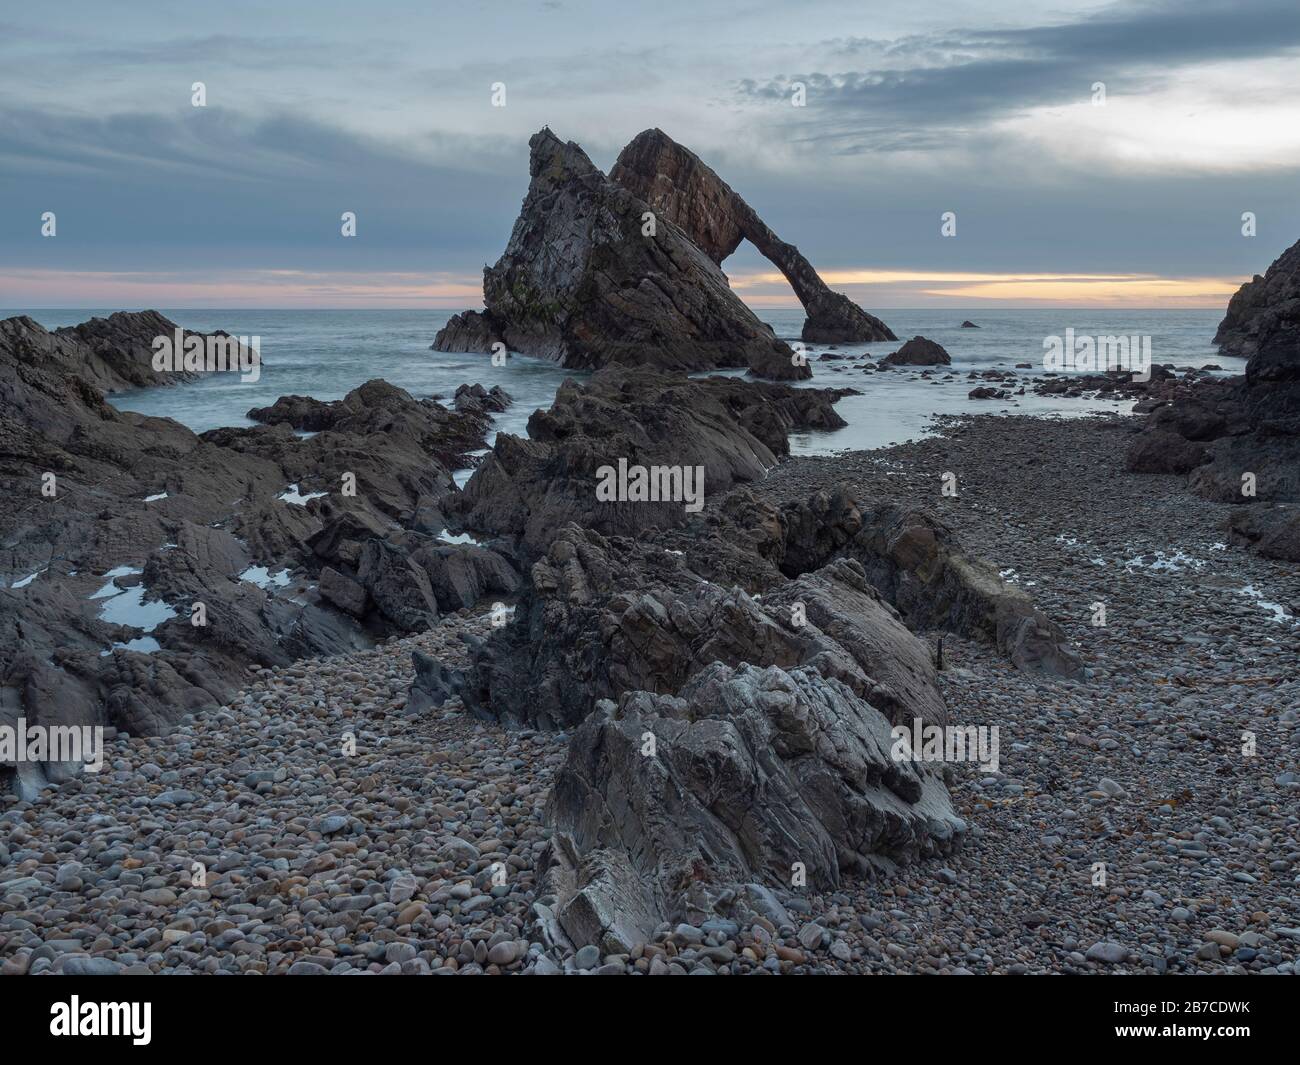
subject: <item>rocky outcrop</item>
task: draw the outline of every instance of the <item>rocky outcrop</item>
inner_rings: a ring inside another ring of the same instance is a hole
[[[1300,247],[1298,243],[1278,258],[1264,274],[1243,285],[1232,298],[1214,339],[1223,353],[1248,358],[1244,378],[1189,382],[1144,409],[1154,411],[1130,445],[1126,463],[1131,472],[1187,474],[1189,486],[1200,496],[1235,505],[1227,523],[1231,540],[1250,545],[1269,557],[1300,561]]]
[[[334,404],[290,396],[260,414],[273,424],[196,435],[173,420],[120,412],[104,401],[104,390],[173,380],[151,370],[152,337],[176,328],[162,316],[118,314],[51,333],[26,317],[0,321],[0,487],[10,501],[0,520],[0,718],[38,724],[106,724],[144,735],[165,732],[185,715],[219,707],[246,681],[249,665],[280,666],[302,657],[343,653],[464,606],[476,592],[513,588],[518,578],[499,555],[440,543],[442,500],[456,492],[446,461],[464,464],[482,446],[497,395],[466,390],[459,411],[417,399],[382,382],[370,382]],[[28,792],[45,769],[29,769]]]
[[[162,370],[154,369],[154,344],[158,338],[208,341],[213,338],[229,338],[224,332],[206,334],[184,329],[154,310],[138,312],[115,312],[107,318],[93,318],[76,326],[61,327],[50,333],[29,317],[21,316],[0,321],[0,346],[15,364],[40,367],[60,374],[70,374],[106,394],[124,389],[174,384],[200,376],[201,371],[178,366]]]
[[[544,558],[532,567],[531,580],[520,597],[515,620],[479,648],[463,698],[476,713],[534,726],[563,729],[582,721],[599,698],[615,699],[625,691],[677,692],[688,679],[712,662],[789,666],[808,664],[841,681],[892,719],[907,721],[917,716],[938,724],[946,720],[927,646],[904,627],[897,613],[868,582],[860,564],[843,560],[788,583],[762,599],[702,579],[681,558],[645,543],[601,536],[572,524],[558,534]]]
[[[788,433],[798,429],[831,429],[844,425],[833,405],[846,392],[717,378],[697,379],[651,371],[613,368],[598,372],[583,384],[571,379],[561,386],[549,411],[536,411],[528,422],[528,440],[502,433],[457,500],[457,519],[466,528],[515,541],[526,558],[536,557],[568,521],[606,534],[637,535],[682,524],[710,498],[722,496],[733,484],[760,479],[789,448]],[[619,480],[620,469],[655,470],[655,498],[637,498],[627,491],[612,499],[597,489]]]
[[[904,365],[913,366],[951,365],[951,357],[942,346],[921,336],[915,336],[901,346],[899,350],[884,357],[881,361],[881,365],[896,366]]]
[[[1214,338],[1222,353],[1250,359],[1261,353],[1264,357],[1255,363],[1254,377],[1266,381],[1279,368],[1285,369],[1288,377],[1294,377],[1294,360],[1288,355],[1300,347],[1300,241],[1274,260],[1264,275],[1256,275],[1233,295]]]
[[[856,560],[871,583],[913,628],[951,631],[987,641],[997,647],[1019,669],[1073,678],[1082,677],[1084,667],[1059,628],[1037,609],[1025,591],[1003,581],[993,566],[966,553],[952,530],[929,514],[887,502],[861,506],[847,485],[833,492],[820,492],[805,501],[783,507],[779,520],[780,538],[769,548],[769,558],[785,575],[805,574],[839,558]]]
[[[573,944],[595,943],[606,953],[626,952],[647,940],[660,923],[728,912],[750,884],[787,886],[800,870],[814,890],[834,890],[845,871],[860,872],[954,850],[965,831],[936,772],[921,764],[893,759],[889,720],[845,685],[813,669],[723,665],[715,661],[672,696],[636,690],[600,704],[577,731],[547,807],[554,830],[546,887],[556,895],[555,924]]]
[[[498,387],[489,392],[480,386],[461,386],[453,400],[453,410],[431,399],[417,400],[406,391],[376,378],[349,392],[342,400],[327,402],[300,396],[280,397],[272,406],[248,411],[248,418],[269,425],[285,425],[296,430],[317,433],[325,431],[369,439],[381,434],[417,453],[419,463],[431,455],[447,470],[473,466],[472,453],[483,448],[493,413],[506,409],[511,397]],[[303,448],[295,439],[291,451],[311,453],[311,441]],[[237,440],[237,430],[221,430],[224,439]],[[384,448],[384,462],[392,462],[392,448]],[[246,438],[254,440],[267,438],[245,433]],[[311,471],[304,468],[300,477],[309,478]]]
[[[863,342],[898,339],[881,320],[867,313],[842,294],[832,291],[794,245],[782,241],[761,219],[752,207],[692,152],[658,129],[649,129],[636,136],[620,154],[609,176],[651,206],[657,217],[675,223],[719,267],[745,239],[782,272],[807,313],[801,339],[816,343]]]
[[[453,405],[457,411],[464,413],[483,414],[504,412],[513,401],[509,393],[498,385],[486,390],[480,383],[460,385],[453,396]]]
[[[1175,432],[1157,430],[1140,434],[1134,441],[1127,452],[1125,460],[1127,471],[1135,473],[1188,473],[1208,460],[1209,454],[1203,445],[1186,438]]]
[[[484,270],[484,311],[460,314],[439,333],[432,347],[442,351],[487,350],[499,340],[512,350],[586,370],[617,364],[693,371],[744,366],[757,376],[779,379],[811,377],[810,368],[733,294],[721,269],[675,224],[664,218],[649,226],[650,206],[596,168],[578,145],[561,141],[547,128],[530,139],[530,186],[506,250],[495,265]]]

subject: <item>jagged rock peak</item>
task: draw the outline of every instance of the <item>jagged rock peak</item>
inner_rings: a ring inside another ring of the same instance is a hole
[[[490,351],[496,344],[580,370],[619,365],[693,371],[744,366],[757,376],[778,379],[806,379],[812,372],[731,290],[723,272],[677,225],[663,219],[647,229],[650,206],[597,169],[580,147],[544,128],[530,139],[530,185],[504,254],[484,275],[484,311],[455,315],[432,345],[442,351]]]

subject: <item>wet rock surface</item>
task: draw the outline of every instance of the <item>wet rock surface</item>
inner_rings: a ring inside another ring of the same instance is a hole
[[[170,381],[178,376],[152,369],[154,338],[175,336],[178,326],[154,312],[119,314],[50,333],[25,317],[0,321],[0,481],[15,504],[0,516],[0,721],[36,724],[105,724],[143,735],[164,732],[185,714],[217,708],[245,683],[249,666],[284,666],[298,658],[349,652],[467,605],[475,593],[514,588],[518,578],[503,559],[484,548],[455,547],[442,540],[441,501],[456,492],[450,471],[484,446],[492,411],[509,400],[503,393],[464,390],[454,410],[371,381],[332,404],[291,396],[254,415],[271,424],[196,435],[174,421],[117,411],[104,400],[104,391]],[[24,792],[38,791],[53,764],[27,770]],[[407,600],[426,585],[434,607],[422,613]],[[408,558],[423,550],[428,569]]]
[[[833,429],[845,424],[833,408],[845,391],[803,388],[718,377],[695,379],[654,371],[610,368],[581,381],[565,380],[548,411],[537,411],[529,418],[527,439],[502,433],[455,503],[457,519],[465,528],[516,542],[523,557],[534,558],[570,520],[602,533],[633,535],[684,523],[706,500],[723,493],[733,484],[758,480],[789,450],[788,433],[799,429]],[[672,471],[653,481],[657,498],[602,498],[598,486],[617,477],[622,466]],[[696,490],[698,504],[685,498],[688,487]]]
[[[906,342],[895,352],[882,359],[882,365],[926,366],[951,365],[951,357],[942,346],[921,336],[916,336]]]
[[[1300,561],[1300,246],[1296,244],[1271,265],[1267,273],[1245,284],[1233,297],[1214,340],[1225,354],[1248,357],[1244,378],[1192,382],[1178,391],[1165,393],[1162,404],[1147,406],[1153,413],[1129,449],[1127,467],[1136,472],[1186,474],[1190,489],[1203,497],[1236,504],[1238,510],[1225,521],[1226,534],[1235,542],[1250,544],[1269,557]]]
[[[645,201],[598,170],[577,144],[562,141],[546,128],[530,138],[530,187],[504,254],[484,275],[484,311],[459,314],[436,336],[432,348],[442,351],[490,351],[495,343],[581,371],[619,365],[693,371],[740,366],[761,377],[790,380],[811,377],[811,371],[732,291],[720,268],[670,218],[657,217]]]

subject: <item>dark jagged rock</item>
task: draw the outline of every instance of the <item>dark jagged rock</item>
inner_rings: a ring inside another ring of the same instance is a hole
[[[456,491],[444,460],[458,461],[483,446],[491,414],[503,394],[466,391],[465,410],[453,411],[375,381],[328,405],[292,396],[266,410],[272,425],[195,434],[174,421],[118,411],[104,400],[104,390],[167,382],[186,375],[152,371],[152,338],[176,329],[166,318],[148,313],[113,315],[52,333],[25,317],[0,321],[0,487],[11,501],[0,521],[0,712],[36,724],[110,724],[144,735],[164,732],[186,714],[220,706],[245,684],[249,665],[280,666],[296,658],[343,653],[373,644],[375,637],[437,616],[425,601],[411,602],[411,589],[433,588],[429,572],[408,557],[424,540],[398,546],[399,559],[367,546],[429,521],[441,529],[440,500]],[[458,610],[477,587],[512,586],[504,561],[493,555],[459,567],[440,559],[437,567]],[[288,484],[327,494],[300,507],[282,497]],[[155,612],[152,627],[116,606],[135,597]],[[340,492],[345,472],[357,478],[356,496]],[[311,425],[317,436],[301,440],[291,428]],[[363,570],[375,596],[356,578]]]
[[[902,365],[919,366],[951,365],[951,357],[942,346],[921,336],[916,336],[903,344],[899,350],[884,357],[881,361],[881,365],[896,366]]]
[[[961,324],[960,328],[980,328],[978,325],[969,320],[964,320]]]
[[[461,674],[448,668],[430,656],[417,650],[412,653],[415,678],[409,690],[405,710],[407,715],[418,716],[441,707],[450,699],[459,695],[461,681]]]
[[[322,597],[336,607],[348,614],[359,619],[365,617],[370,601],[369,596],[364,586],[354,579],[328,566],[321,570],[319,590]]]
[[[545,887],[556,896],[557,925],[575,946],[592,943],[607,952],[625,952],[649,939],[658,924],[727,914],[744,884],[787,885],[793,868],[804,867],[812,890],[833,891],[845,870],[860,873],[955,850],[965,831],[936,772],[923,764],[893,759],[889,720],[840,682],[811,669],[724,665],[715,661],[672,696],[636,690],[600,704],[576,732],[547,807],[554,830]],[[654,752],[647,756],[647,737],[653,737]]]
[[[620,154],[609,176],[646,203],[661,217],[674,223],[719,266],[747,239],[782,272],[808,314],[802,330],[802,340],[813,343],[865,342],[898,339],[886,325],[841,294],[831,290],[795,246],[780,240],[751,207],[702,160],[659,129],[649,129],[636,136]]]
[[[860,507],[847,485],[833,493],[819,492],[807,501],[783,508],[784,541],[773,553],[773,560],[786,575],[798,575],[821,567],[836,557],[858,560],[872,584],[893,604],[910,627],[947,630],[986,640],[996,646],[1019,669],[1076,678],[1082,676],[1082,664],[1059,628],[1035,608],[1026,592],[1001,580],[994,566],[966,554],[952,530],[930,515],[885,502],[869,508]]]
[[[389,541],[374,539],[363,545],[357,568],[356,580],[366,591],[379,613],[401,632],[417,632],[428,628],[438,619],[438,606],[428,575],[407,552]]]
[[[431,350],[451,352],[475,352],[486,353],[493,352],[499,344],[503,350],[509,348],[503,336],[487,314],[471,310],[452,315],[445,326],[437,333],[434,341],[430,346]]]
[[[1225,380],[1193,377],[1168,386],[1159,403],[1141,407],[1153,412],[1130,446],[1126,465],[1132,472],[1187,473],[1189,486],[1202,497],[1236,505],[1239,510],[1228,518],[1229,535],[1235,542],[1253,544],[1263,555],[1295,561],[1300,560],[1300,242],[1283,253],[1264,274],[1243,285],[1232,298],[1214,339],[1223,353],[1248,358],[1244,377]]]
[[[696,379],[650,371],[613,368],[598,372],[583,384],[570,379],[561,386],[549,411],[536,411],[528,421],[529,440],[502,433],[457,500],[459,517],[464,527],[519,541],[525,557],[535,557],[565,523],[573,521],[602,533],[632,535],[684,523],[690,513],[683,497],[670,501],[601,500],[596,493],[602,467],[618,468],[621,459],[630,467],[702,467],[705,497],[724,494],[736,482],[757,480],[789,449],[788,434],[793,429],[830,429],[844,425],[832,406],[845,392],[718,378]]]
[[[1276,367],[1286,368],[1288,378],[1295,378],[1294,353],[1300,346],[1300,241],[1274,260],[1264,275],[1256,275],[1233,295],[1214,338],[1222,353],[1250,359],[1262,354],[1263,358],[1256,363],[1254,374],[1258,379],[1267,380]]]
[[[1231,541],[1251,545],[1264,557],[1290,561],[1300,560],[1300,505],[1293,503],[1262,503],[1254,506],[1237,508],[1228,518]]]
[[[200,372],[182,369],[154,370],[154,341],[159,337],[174,338],[178,332],[185,338],[228,337],[222,332],[207,334],[184,330],[155,310],[138,312],[116,312],[105,318],[94,318],[74,326],[61,327],[50,333],[29,317],[10,318],[0,322],[0,345],[19,363],[38,364],[57,373],[72,375],[105,393],[131,388],[176,384],[200,376]]]
[[[316,432],[332,428],[338,419],[338,404],[304,396],[290,395],[279,397],[272,406],[248,410],[247,415],[250,419],[269,425],[284,424],[301,431]]]
[[[713,661],[788,666],[807,664],[841,680],[887,715],[905,721],[918,716],[938,724],[946,720],[927,646],[905,628],[894,609],[869,585],[859,563],[843,560],[787,583],[761,600],[700,578],[681,558],[649,545],[599,535],[572,524],[560,532],[544,558],[534,565],[518,604],[515,622],[492,637],[477,655],[465,696],[467,705],[482,714],[542,727],[565,728],[585,718],[596,700],[636,690],[675,694],[686,680]]]
[[[694,371],[728,367],[748,367],[755,375],[781,380],[811,377],[811,370],[732,292],[722,271],[678,226],[666,219],[656,219],[653,234],[643,232],[650,206],[597,169],[577,144],[561,142],[548,128],[530,138],[530,186],[504,255],[484,273],[484,312],[459,314],[438,335],[432,347],[441,351],[488,350],[497,337],[512,350],[553,360],[574,369],[597,369],[611,364]]]
[[[1174,432],[1166,431],[1153,431],[1139,434],[1126,454],[1126,470],[1136,473],[1170,473],[1185,474],[1207,461],[1209,456],[1205,447]]]
[[[285,425],[300,431],[336,433],[367,439],[385,433],[395,442],[400,439],[418,462],[424,462],[432,454],[445,469],[463,468],[473,463],[470,454],[485,447],[492,413],[506,409],[511,399],[500,387],[488,392],[479,385],[477,394],[466,385],[457,391],[454,411],[430,399],[417,400],[404,390],[376,378],[352,390],[343,399],[327,403],[307,397],[294,396],[280,397],[272,406],[248,411],[248,417],[268,425]],[[317,444],[288,441],[286,437],[247,436],[251,440],[286,440],[295,456],[309,456]],[[235,440],[248,430],[217,430],[223,440]],[[312,471],[302,462],[301,478],[311,477]],[[384,462],[392,462],[391,448],[384,449]],[[337,438],[321,442],[334,447]],[[378,478],[372,478],[370,492]]]
[[[436,544],[423,547],[412,552],[412,558],[426,573],[440,609],[445,612],[471,607],[490,594],[512,595],[519,589],[520,579],[516,572],[503,557],[494,551],[473,544],[463,545]]]
[[[499,413],[505,411],[513,401],[512,396],[499,386],[494,386],[490,389],[486,389],[480,384],[462,384],[456,391],[453,398],[453,405],[457,411],[476,414]]]

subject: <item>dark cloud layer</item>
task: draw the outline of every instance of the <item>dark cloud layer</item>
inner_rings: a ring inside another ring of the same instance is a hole
[[[1094,82],[1104,82],[1110,92],[1134,93],[1152,89],[1175,70],[1201,63],[1292,55],[1300,45],[1300,4],[1293,0],[1163,0],[1157,3],[1117,6],[1074,22],[1017,29],[972,30],[885,41],[862,38],[839,38],[826,42],[827,58],[846,63],[865,60],[876,64],[868,69],[792,72],[761,81],[745,80],[738,87],[742,99],[789,101],[793,81],[808,85],[809,107],[783,124],[791,136],[843,154],[950,147],[953,136],[982,127],[990,120],[1040,107],[1079,102],[1089,97]]]
[[[233,267],[264,269],[279,267],[474,270],[483,263],[483,249],[502,240],[502,220],[521,197],[526,178],[526,145],[502,149],[500,165],[472,168],[465,164],[470,146],[451,138],[425,138],[420,156],[297,116],[284,114],[252,122],[216,108],[197,108],[183,117],[130,114],[94,118],[0,111],[0,170],[6,190],[4,211],[0,213],[0,263],[16,267],[33,261],[75,269],[150,265]],[[344,210],[358,213],[358,240],[342,240],[339,219]],[[38,220],[48,210],[58,217],[58,242],[41,239]]]
[[[602,166],[643,126],[659,124],[699,152],[781,232],[825,268],[1249,275],[1300,236],[1297,170],[1286,158],[1270,168],[1126,165],[1089,156],[1090,146],[1018,142],[1001,124],[1009,117],[1086,100],[1096,80],[1115,95],[1159,102],[1170,81],[1212,64],[1294,57],[1300,47],[1300,0],[1194,0],[1120,4],[1046,25],[997,23],[1018,10],[992,0],[988,26],[870,36],[847,35],[908,10],[910,3],[810,7],[798,34],[743,32],[794,9],[744,0],[710,12],[707,27],[674,0],[665,0],[649,34],[626,22],[595,38],[590,12],[560,9],[511,37],[512,16],[493,7],[476,34],[473,11],[438,41],[402,41],[401,5],[384,2],[392,21],[383,34],[344,43],[335,8],[279,21],[253,34],[243,16],[173,19],[153,31],[98,32],[91,16],[74,30],[13,14],[0,37],[0,268],[72,271],[404,271],[472,277],[505,246],[527,182],[527,133],[543,122],[585,146]],[[188,107],[190,65],[222,79],[207,108]],[[510,82],[511,111],[489,111],[486,88],[501,70]],[[1253,80],[1246,67],[1241,95],[1273,91],[1278,73]],[[950,209],[960,216],[957,240],[939,237],[939,214]],[[359,239],[341,239],[339,216],[346,209],[359,214]],[[1259,239],[1240,237],[1240,214],[1249,209],[1259,216]],[[790,81],[808,84],[808,107],[789,107]],[[59,215],[58,239],[39,236],[43,211]],[[760,266],[742,253],[732,267]]]

